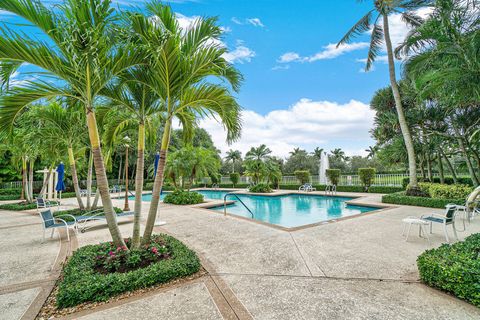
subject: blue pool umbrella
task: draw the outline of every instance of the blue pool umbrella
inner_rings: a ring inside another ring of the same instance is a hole
[[[57,192],[61,192],[65,190],[64,177],[64,165],[65,164],[61,163],[57,166],[56,172],[57,170],[58,176],[58,180],[56,186],[56,190]]]
[[[157,152],[155,156],[154,163],[154,178],[156,175],[157,170],[160,157],[160,154]]]

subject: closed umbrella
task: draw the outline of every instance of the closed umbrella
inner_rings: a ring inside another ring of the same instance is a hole
[[[155,178],[157,170],[160,157],[160,154],[157,152],[155,156],[154,163],[154,178]]]
[[[56,191],[59,192],[60,192],[60,198],[61,200],[62,191],[66,190],[65,189],[64,179],[64,175],[65,171],[64,164],[61,162],[57,167],[56,172],[57,170],[58,176],[58,180],[56,186]]]

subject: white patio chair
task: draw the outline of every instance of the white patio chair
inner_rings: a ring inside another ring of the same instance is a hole
[[[45,241],[45,234],[47,230],[51,230],[51,238],[53,238],[54,230],[60,228],[65,228],[67,235],[67,240],[70,241],[69,229],[73,229],[76,234],[77,232],[77,222],[74,216],[69,214],[59,215],[55,217],[53,216],[52,212],[49,208],[48,210],[40,212],[39,213],[42,220],[43,236],[42,243],[46,242]],[[73,219],[73,221],[66,221],[60,217],[67,217],[67,216]]]

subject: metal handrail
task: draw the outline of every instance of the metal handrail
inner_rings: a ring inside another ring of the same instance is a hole
[[[252,219],[254,218],[254,214],[253,213],[245,204],[238,196],[237,194],[233,193],[226,193],[224,197],[224,215],[226,215],[226,200],[227,196],[231,195],[236,197],[241,204],[246,208],[251,215]]]

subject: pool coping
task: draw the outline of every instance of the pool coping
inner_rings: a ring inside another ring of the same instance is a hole
[[[220,200],[209,201],[189,207],[205,212],[219,214],[255,223],[283,231],[289,232],[293,232],[314,227],[320,226],[369,215],[386,211],[392,209],[399,207],[395,205],[364,202],[357,201],[368,196],[362,195],[342,195],[335,194],[333,195],[323,194],[319,192],[300,192],[293,190],[280,190],[273,193],[263,194],[253,193],[246,191],[235,192],[235,193],[247,195],[266,196],[280,196],[298,194],[312,196],[341,197],[354,198],[351,200],[345,201],[346,204],[373,208],[377,208],[377,210],[361,213],[339,218],[331,219],[310,224],[293,227],[286,227],[258,220],[233,214],[228,212],[225,213],[220,211],[211,210],[211,208],[224,206],[224,202]],[[192,191],[208,190],[213,191],[230,191],[225,189],[217,189],[213,190],[202,188],[192,189]],[[226,202],[227,206],[235,202],[231,200]]]

